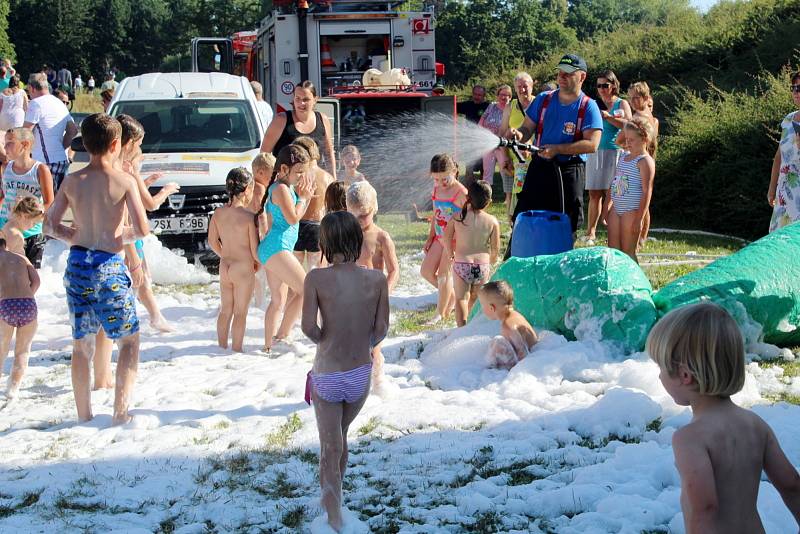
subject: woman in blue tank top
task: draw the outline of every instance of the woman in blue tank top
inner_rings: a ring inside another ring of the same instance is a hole
[[[258,257],[265,268],[271,298],[265,316],[265,351],[270,352],[274,336],[279,339],[285,338],[299,317],[302,308],[303,290],[305,271],[292,252],[297,241],[299,222],[306,210],[309,200],[314,193],[315,181],[307,172],[310,159],[306,150],[296,145],[288,145],[281,149],[277,157],[271,182],[261,201],[261,210],[255,215],[254,222],[257,227],[259,215],[266,209],[270,228],[258,246]],[[286,305],[282,324],[277,328],[278,316]],[[287,285],[293,292],[290,300],[285,302]]]
[[[609,199],[607,193],[613,179],[621,148],[615,142],[618,133],[626,120],[631,119],[631,109],[628,102],[619,97],[620,85],[618,78],[612,71],[608,70],[600,73],[597,79],[597,93],[607,109],[600,111],[603,118],[603,129],[600,143],[596,152],[589,155],[586,165],[586,183],[585,188],[589,193],[587,231],[584,239],[592,245],[596,237],[596,228],[601,216],[605,222],[609,207]]]

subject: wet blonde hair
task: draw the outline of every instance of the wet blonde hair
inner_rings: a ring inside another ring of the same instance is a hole
[[[699,395],[727,397],[741,391],[745,380],[745,357],[743,336],[736,322],[723,308],[709,302],[705,302],[681,307],[669,313],[654,326],[647,339],[646,350],[652,360],[672,377],[676,376],[681,365],[686,367],[695,380]]]
[[[348,208],[359,206],[359,207],[372,209],[375,214],[378,210],[377,193],[373,186],[366,181],[352,183],[347,190],[346,199]]]
[[[271,173],[274,169],[276,160],[275,156],[271,153],[267,152],[259,152],[254,158],[251,163],[253,173],[262,170],[267,171]]]
[[[653,126],[649,119],[639,116],[638,116],[625,123],[625,128],[632,130],[644,140],[646,149],[651,157],[655,158],[657,150],[657,137]]]
[[[34,138],[33,131],[30,129],[22,127],[16,127],[10,129],[6,131],[7,134],[11,134],[15,139],[21,142],[27,142],[31,144],[31,147],[34,143]]]
[[[630,85],[628,89],[628,96],[639,96],[647,100],[651,99],[651,94],[649,86],[645,81],[639,81],[641,82],[636,82]]]
[[[41,203],[35,198],[31,196],[23,196],[16,204],[13,209],[14,215],[21,217],[28,218],[28,219],[43,215],[44,211]]]

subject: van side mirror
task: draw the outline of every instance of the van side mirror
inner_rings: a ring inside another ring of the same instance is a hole
[[[86,152],[82,139],[83,138],[79,135],[72,139],[72,141],[70,145],[70,149],[75,152]]]

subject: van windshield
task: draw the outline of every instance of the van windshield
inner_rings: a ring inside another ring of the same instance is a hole
[[[118,102],[112,111],[113,115],[127,114],[137,119],[144,126],[145,134],[141,149],[145,153],[168,152],[242,152],[257,148],[260,144],[255,119],[246,101],[213,99],[209,100],[194,99],[190,100],[141,101]]]

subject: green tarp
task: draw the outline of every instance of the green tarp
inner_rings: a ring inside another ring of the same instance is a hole
[[[748,341],[757,341],[756,322],[762,326],[764,342],[782,346],[800,344],[800,331],[796,325],[800,324],[800,224],[791,224],[751,244],[730,256],[719,259],[704,268],[686,275],[664,286],[652,296],[660,315],[680,306],[708,299],[726,308],[737,319]]]
[[[534,325],[560,333],[571,339],[599,339],[617,341],[628,351],[642,350],[649,331],[656,319],[656,312],[651,296],[652,290],[649,280],[638,265],[625,254],[617,250],[603,247],[577,249],[560,254],[510,259],[501,265],[491,279],[508,281],[515,291],[515,307]],[[480,312],[477,305],[473,314]]]

